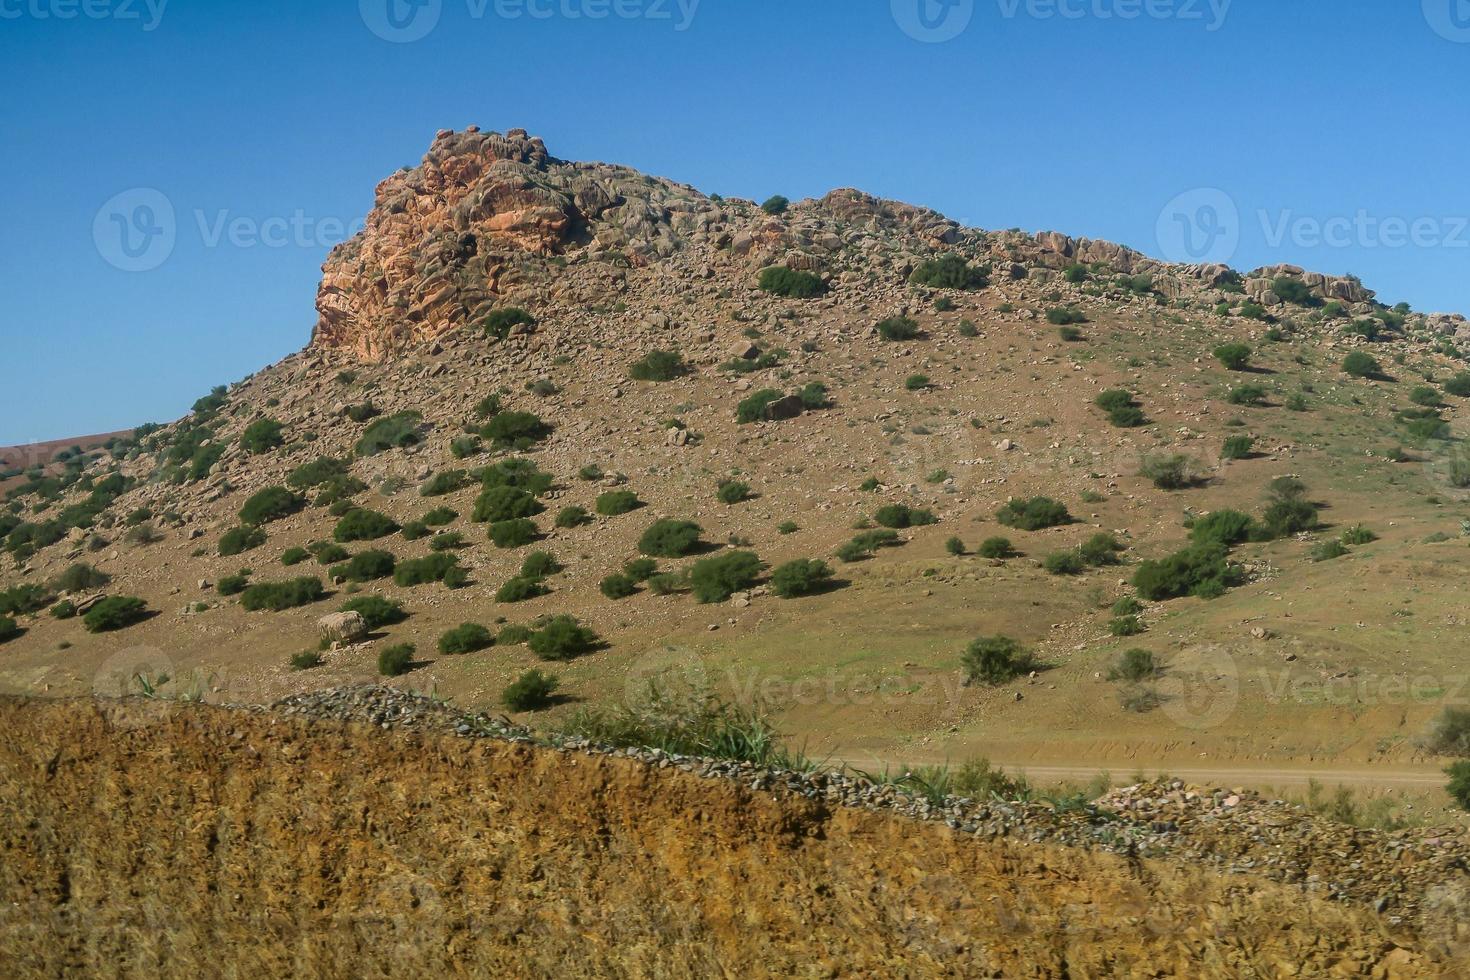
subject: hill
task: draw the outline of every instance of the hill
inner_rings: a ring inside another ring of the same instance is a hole
[[[151,692],[250,702],[376,678],[384,650],[411,642],[408,670],[391,683],[497,709],[506,686],[532,668],[558,674],[562,699],[531,720],[555,728],[582,712],[647,707],[649,684],[763,706],[813,752],[872,765],[989,756],[1012,765],[1344,772],[1367,787],[1389,775],[1436,774],[1446,761],[1422,744],[1432,720],[1460,695],[1466,465],[1457,437],[1464,411],[1463,317],[1386,307],[1360,282],[1284,266],[1250,271],[1164,264],[1114,243],[964,228],[934,212],[846,190],[800,202],[727,200],[619,167],[558,161],[527,133],[440,132],[421,165],[385,179],[364,232],[327,257],[311,345],[278,364],[203,396],[187,418],[138,432],[7,491],[5,601],[19,632],[0,647],[0,686],[18,693]],[[406,617],[319,650],[320,618],[365,595],[399,602]],[[90,631],[85,615],[107,596],[141,598],[150,617],[111,604],[117,630]],[[660,520],[695,522],[700,542],[687,547],[645,537]],[[491,647],[471,629],[440,649],[441,637],[465,623],[498,635]],[[1406,819],[1446,803],[1426,792]],[[291,658],[311,651],[321,665],[293,670]]]

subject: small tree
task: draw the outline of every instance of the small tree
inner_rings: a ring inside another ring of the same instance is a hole
[[[559,680],[553,675],[545,674],[538,670],[533,669],[525,672],[514,682],[505,688],[502,694],[502,702],[508,710],[515,712],[532,712],[542,710],[551,705],[554,693],[559,688]]]
[[[808,559],[799,559],[779,566],[773,572],[771,578],[771,587],[775,594],[783,598],[794,598],[811,594],[825,587],[833,575],[832,569],[824,561]]]
[[[494,646],[495,638],[488,629],[478,624],[466,623],[441,635],[438,644],[439,652],[444,655],[457,654],[467,654]]]
[[[643,506],[636,493],[625,490],[604,492],[597,498],[595,506],[596,512],[602,516],[619,516],[630,512]]]
[[[411,644],[402,644],[385,648],[380,652],[378,660],[378,668],[381,675],[387,677],[396,677],[408,672],[411,667],[416,648]]]
[[[828,288],[825,282],[813,273],[778,266],[763,269],[758,279],[759,289],[787,298],[805,299],[818,297],[826,293]]]
[[[690,554],[698,547],[702,528],[698,525],[691,522],[668,519],[661,519],[649,527],[639,539],[639,549],[642,554],[653,557],[678,558]]]
[[[751,496],[751,489],[748,484],[734,480],[727,480],[720,483],[717,488],[717,497],[723,504],[732,505],[747,501]]]
[[[734,592],[747,589],[754,585],[765,566],[753,552],[743,551],[734,551],[696,562],[690,573],[690,581],[696,600],[705,604],[723,602],[729,599]]]
[[[528,644],[534,653],[543,660],[568,660],[595,650],[598,643],[597,635],[590,629],[581,625],[572,616],[560,615],[552,618],[530,635]]]
[[[1242,343],[1229,343],[1218,347],[1214,351],[1214,355],[1219,362],[1230,371],[1241,371],[1248,368],[1253,349]]]
[[[1251,456],[1255,441],[1253,437],[1243,435],[1227,438],[1222,448],[1222,457],[1228,460],[1244,460]]]
[[[629,369],[629,375],[633,380],[653,382],[666,382],[671,381],[687,373],[688,367],[679,353],[672,351],[654,350],[632,364]]]
[[[305,497],[292,492],[284,487],[276,486],[263,489],[250,497],[240,509],[239,516],[243,525],[259,526],[293,515],[305,507],[307,502]]]
[[[618,600],[632,596],[638,591],[637,585],[631,577],[624,574],[619,573],[605,577],[601,582],[599,587],[602,594],[609,599]]]
[[[766,214],[774,216],[784,214],[787,210],[790,204],[789,198],[778,194],[772,196],[762,203],[761,208]]]
[[[878,323],[876,329],[883,340],[891,342],[906,341],[916,339],[920,333],[919,325],[914,321],[906,317],[899,316],[886,319]]]
[[[978,550],[980,556],[989,559],[1005,559],[1015,555],[1015,550],[1010,540],[1004,537],[991,537],[982,542]]]
[[[271,451],[284,445],[283,428],[281,422],[263,417],[247,426],[240,436],[240,444],[248,452],[258,455]]]
[[[1462,760],[1454,763],[1446,769],[1446,773],[1450,776],[1450,780],[1446,787],[1448,793],[1462,809],[1470,810],[1470,760]]]
[[[968,681],[996,685],[1006,683],[1030,669],[1031,657],[1018,641],[1003,635],[978,638],[971,643],[961,657]]]
[[[1370,355],[1362,351],[1354,351],[1346,356],[1342,365],[1343,371],[1354,378],[1370,378],[1377,377],[1381,372],[1381,368],[1378,362]]]

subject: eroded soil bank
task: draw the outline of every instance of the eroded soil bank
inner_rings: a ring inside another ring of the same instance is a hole
[[[967,837],[941,825],[784,798],[631,760],[196,706],[0,700],[0,975],[397,977],[414,976],[895,976],[1094,977],[1457,976],[1466,964],[1448,937],[1393,933],[1373,914],[1247,876],[1221,876],[1178,864]]]

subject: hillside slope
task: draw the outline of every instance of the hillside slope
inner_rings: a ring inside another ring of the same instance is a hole
[[[1464,414],[1460,318],[1386,308],[1358,281],[1281,267],[1240,275],[1220,266],[1171,266],[1109,243],[963,228],[933,212],[846,191],[769,210],[615,167],[558,161],[526,133],[440,133],[422,164],[384,180],[365,232],[327,258],[313,343],[301,353],[201,399],[194,413],[16,487],[0,523],[12,560],[0,575],[21,633],[0,645],[0,685],[13,692],[61,694],[138,688],[243,702],[374,678],[384,648],[415,643],[414,669],[394,682],[482,708],[528,668],[557,672],[566,700],[539,720],[555,726],[579,708],[637,703],[651,678],[769,707],[792,736],[839,758],[951,760],[979,754],[1038,765],[1439,767],[1419,741],[1433,716],[1462,693],[1465,486],[1470,477],[1456,434]],[[1230,508],[1264,520],[1274,480],[1290,476],[1315,519],[1231,544],[1228,569],[1169,598],[1135,585],[1140,566],[1183,550],[1199,517]],[[388,551],[396,563],[453,553],[463,583],[333,580],[342,558],[321,554],[351,507],[386,517],[345,552]],[[460,624],[535,626],[554,614],[575,616],[603,645],[549,665],[518,636],[467,655],[439,654],[439,637]],[[318,620],[358,594],[400,601],[409,618],[322,653],[322,666],[294,672],[288,660],[319,645]],[[658,585],[604,582],[640,556],[641,536],[660,517],[698,522],[703,546],[680,558],[657,557]],[[768,570],[718,602],[697,602],[686,576],[699,559],[752,550]],[[966,684],[960,656],[975,638],[1009,635],[1035,657],[1016,679]],[[281,612],[251,611],[220,588],[245,570],[244,585],[318,577],[325,595]],[[67,600],[83,611],[104,594],[140,597],[155,615],[112,633],[46,612],[78,580]],[[1074,521],[1028,531],[997,520],[1010,497],[1057,499]],[[826,560],[834,579],[802,598],[778,598],[773,571],[796,559]],[[524,459],[549,478],[476,514],[486,484],[526,478],[498,465]],[[816,276],[812,297],[780,295],[760,285],[770,266]],[[1150,651],[1157,669],[1135,685],[1108,680],[1122,652]],[[488,519],[530,514],[536,542],[491,542]],[[242,530],[242,509],[257,492],[292,485],[285,505]],[[665,381],[633,380],[629,367],[656,351],[680,356]],[[836,552],[883,521],[904,525],[870,554]],[[562,567],[503,593],[538,549]],[[1076,566],[1071,553],[1103,532],[1122,549]],[[1173,456],[1185,457],[1177,490],[1152,477]],[[1231,342],[1251,348],[1234,370],[1212,353]],[[1133,400],[1112,418],[1096,398],[1113,389]],[[338,463],[320,486],[302,474],[325,458]],[[1352,353],[1374,357],[1378,371],[1344,372]],[[106,575],[59,580],[78,561]],[[570,506],[587,510],[587,521],[556,520]],[[1112,607],[1138,598],[1137,622]],[[604,494],[636,494],[630,513]]]

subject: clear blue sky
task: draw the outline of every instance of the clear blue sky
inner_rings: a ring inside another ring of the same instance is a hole
[[[985,228],[1052,229],[1118,241],[1161,255],[1160,215],[1179,194],[1215,187],[1240,215],[1230,263],[1244,269],[1279,260],[1361,277],[1389,303],[1407,300],[1420,309],[1470,310],[1470,183],[1466,179],[1470,1],[1456,0],[1234,0],[1078,0],[899,0],[657,0],[414,0],[396,0],[393,21],[382,0],[168,0],[36,0],[0,0],[0,217],[0,445],[76,435],[178,417],[210,386],[236,379],[306,344],[320,264],[342,225],[362,220],[378,179],[419,159],[438,127],[528,128],[560,158],[615,161],[729,195],[808,197],[842,185],[931,206]],[[159,201],[174,211],[172,250],[160,264],[141,232],[164,227]],[[1419,221],[1415,242],[1356,221]],[[1314,239],[1312,222],[1347,219],[1328,245]],[[140,254],[119,251],[124,229]],[[219,223],[240,220],[234,239]]]

